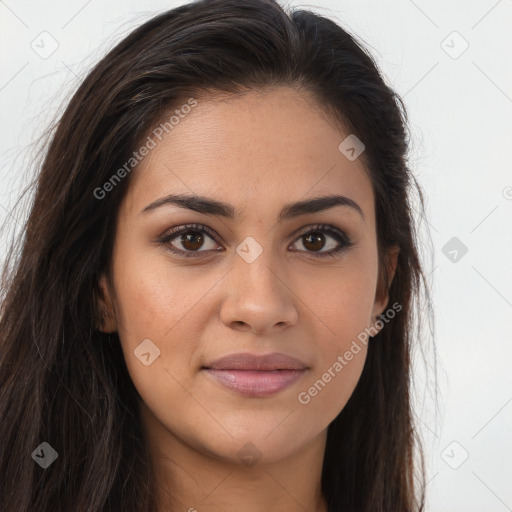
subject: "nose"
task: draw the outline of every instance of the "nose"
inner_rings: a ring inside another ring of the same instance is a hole
[[[296,304],[298,300],[294,293],[292,284],[285,274],[276,264],[272,264],[269,251],[263,251],[257,259],[249,264],[237,255],[233,264],[234,266],[225,279],[226,295],[222,305],[220,315],[222,323],[228,327],[242,332],[249,331],[259,335],[272,334],[295,324],[299,318]]]

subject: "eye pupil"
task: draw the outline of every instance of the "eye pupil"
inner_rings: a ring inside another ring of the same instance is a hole
[[[200,232],[196,231],[190,231],[181,235],[181,242],[187,250],[195,250],[199,249],[202,245],[204,241],[204,237]],[[192,243],[192,247],[185,245]]]
[[[325,242],[324,241],[324,236],[320,233],[310,233],[304,236],[305,240],[304,246],[309,249],[312,250],[318,250],[323,248]],[[320,246],[319,247],[318,242],[320,242]]]

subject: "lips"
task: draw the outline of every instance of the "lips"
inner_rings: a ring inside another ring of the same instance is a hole
[[[308,369],[307,365],[298,359],[281,353],[275,353],[262,356],[248,353],[241,353],[227,356],[205,365],[202,369],[209,377],[222,386],[246,397],[264,397],[272,395],[289,387],[303,376]]]
[[[238,353],[223,357],[206,365],[202,368],[217,370],[246,370],[261,371],[284,370],[303,370],[307,369],[307,365],[298,359],[281,353],[273,353],[264,355],[260,355],[248,353]]]

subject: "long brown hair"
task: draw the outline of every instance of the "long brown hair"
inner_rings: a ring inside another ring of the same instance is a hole
[[[424,472],[421,446],[415,433],[411,400],[411,353],[419,338],[413,328],[414,313],[426,305],[416,300],[427,283],[420,262],[410,194],[415,188],[423,211],[423,195],[407,164],[408,145],[407,116],[403,102],[384,81],[367,49],[335,22],[306,10],[285,11],[273,0],[211,0],[187,4],[154,17],[127,36],[93,68],[73,96],[55,128],[37,178],[34,198],[18,250],[11,249],[3,277],[0,333],[0,510],[11,512],[155,512],[155,500],[147,447],[137,411],[137,393],[128,374],[117,334],[104,334],[96,329],[99,319],[96,303],[99,275],[109,267],[118,208],[130,182],[130,172],[110,188],[108,197],[98,198],[98,191],[130,158],[150,129],[161,121],[163,115],[192,97],[201,98],[201,92],[231,92],[285,85],[310,91],[333,115],[365,144],[364,160],[373,185],[381,272],[385,272],[384,249],[395,244],[400,247],[396,272],[389,291],[389,304],[398,303],[403,307],[370,342],[362,376],[348,403],[329,427],[321,484],[331,512],[410,512],[424,508]],[[47,469],[39,468],[30,455],[45,440],[59,453],[56,462]],[[427,289],[427,307],[431,308]]]

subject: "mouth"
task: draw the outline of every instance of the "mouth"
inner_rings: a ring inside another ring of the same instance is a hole
[[[233,391],[247,397],[263,397],[273,395],[287,388],[304,376],[308,369],[307,365],[301,361],[288,355],[276,353],[261,356],[254,354],[244,353],[227,356],[202,367],[203,371],[216,382]]]
[[[237,392],[242,395],[249,397],[263,397],[272,395],[287,388],[303,376],[306,370],[279,370],[263,371],[241,370],[217,370],[204,368],[204,371],[215,380],[222,385]]]

